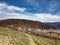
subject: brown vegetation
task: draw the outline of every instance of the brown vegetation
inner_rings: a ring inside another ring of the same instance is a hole
[[[43,36],[48,38],[60,39],[60,34],[59,35],[57,33],[48,33],[48,32],[46,33],[46,32],[43,32],[43,33],[42,32],[39,32],[40,31],[40,29],[44,31],[44,30],[47,30],[47,29],[56,29],[54,27],[49,26],[43,23],[45,23],[37,22],[37,21],[31,21],[31,20],[23,20],[23,19],[8,19],[8,20],[2,20],[0,21],[0,26],[2,26],[2,27],[7,27],[12,29],[15,29],[15,30],[20,30],[20,31],[27,32],[27,33],[31,33],[37,35]],[[56,35],[54,36],[54,35]],[[36,30],[37,30],[37,31]],[[39,30],[39,31],[38,31]]]
[[[28,20],[20,19],[8,19],[6,20],[1,20],[0,22],[0,26],[8,27],[12,27],[10,26],[15,27],[20,27],[25,29],[28,28],[34,28],[47,29],[56,29],[52,27],[40,22]]]

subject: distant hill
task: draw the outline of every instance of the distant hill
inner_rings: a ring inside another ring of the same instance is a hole
[[[58,22],[48,23],[50,22],[46,23],[45,24],[55,27],[56,29],[60,29],[60,22]]]
[[[54,27],[47,25],[41,22],[28,20],[20,19],[8,19],[4,20],[0,20],[0,26],[7,27],[14,27],[12,28],[16,27],[14,28],[19,27],[21,27],[22,29],[25,28],[23,29],[32,28],[45,29],[54,29]]]

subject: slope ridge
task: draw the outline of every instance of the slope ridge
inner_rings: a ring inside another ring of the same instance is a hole
[[[24,29],[30,28],[34,28],[45,29],[56,29],[54,27],[50,26],[47,25],[41,22],[29,20],[19,19],[7,19],[5,20],[1,20],[0,22],[0,26],[9,27],[11,27],[12,25],[13,28],[20,27]]]

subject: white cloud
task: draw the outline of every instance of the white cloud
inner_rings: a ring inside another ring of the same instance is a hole
[[[10,6],[6,4],[0,4],[0,19],[7,19],[11,18],[22,19],[32,20],[36,21],[47,22],[60,22],[60,15],[56,15],[41,13],[43,14],[39,13],[41,14],[31,14],[29,13],[28,15],[15,12],[14,11],[14,10],[18,10],[23,12],[27,9],[25,8],[21,8],[14,6]],[[8,12],[9,11],[11,12]]]
[[[60,15],[56,15],[48,14],[33,14],[32,16],[23,14],[13,13],[4,13],[3,11],[2,15],[0,12],[1,16],[0,14],[0,19],[6,19],[11,18],[20,19],[24,19],[37,21],[46,22],[60,22]]]
[[[21,19],[33,20],[37,21],[37,18],[34,16],[27,15],[23,14],[15,13],[10,13],[4,12],[6,13],[3,12],[1,13],[0,14],[0,19],[11,19],[9,18]]]
[[[13,6],[8,6],[9,11],[10,10],[13,10],[24,11],[27,9],[25,8],[21,8]]]
[[[42,13],[44,14],[37,14],[35,15],[40,21],[45,22],[60,22],[60,15],[58,15],[46,14]]]
[[[7,5],[4,3],[0,3],[0,7],[3,7]]]
[[[5,9],[7,9],[11,11],[11,10],[14,11],[15,10],[20,11],[24,12],[22,11],[26,11],[26,8],[22,8],[14,6],[10,6],[5,3],[0,3],[0,10]]]

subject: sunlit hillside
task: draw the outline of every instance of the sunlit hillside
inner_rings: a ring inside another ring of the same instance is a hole
[[[57,45],[55,44],[60,45],[60,41],[58,40],[56,41],[53,39],[48,38],[50,39],[42,37],[41,36],[37,36],[30,34],[22,32],[15,30],[14,30],[7,28],[0,27],[0,45]]]

